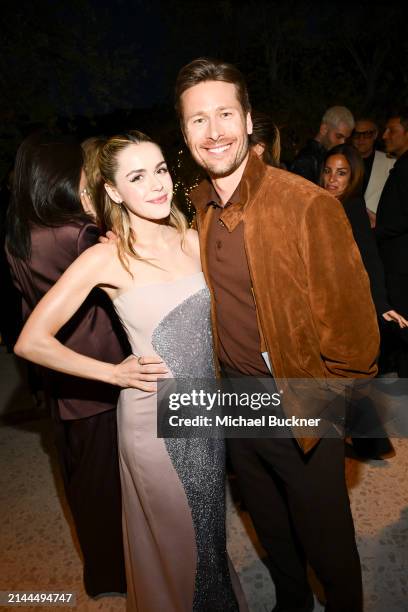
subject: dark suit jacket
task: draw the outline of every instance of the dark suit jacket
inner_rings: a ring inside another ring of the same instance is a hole
[[[390,172],[381,195],[377,211],[376,232],[381,257],[384,263],[386,275],[401,274],[408,275],[408,152],[405,152],[396,162]]]
[[[405,152],[396,162],[390,173],[383,189],[377,211],[376,234],[380,253],[384,266],[387,290],[390,302],[394,308],[404,316],[408,318],[408,152]],[[398,332],[405,342],[408,342],[407,328]]]
[[[385,287],[385,283],[384,270],[375,239],[374,233],[370,226],[370,221],[368,217],[365,202],[362,196],[353,197],[343,202],[344,210],[350,223],[353,234],[370,281],[371,293],[376,311],[379,317],[385,312],[392,309],[387,299],[387,293]]]
[[[31,257],[27,262],[8,254],[14,282],[23,296],[23,318],[27,318],[42,297],[76,258],[85,250],[97,242],[99,234],[97,227],[91,223],[72,222],[61,227],[34,227],[31,233],[32,247]],[[79,310],[61,330],[57,338],[70,348],[85,355],[113,363],[119,363],[130,351],[122,329],[108,297],[100,289],[94,289]],[[61,418],[67,420],[87,417],[115,408],[120,389],[104,383],[79,378],[44,369],[44,381],[46,390],[57,403]]]
[[[324,146],[314,139],[308,141],[304,147],[299,152],[290,167],[290,171],[301,176],[310,181],[318,185],[319,183],[322,165],[327,151]]]

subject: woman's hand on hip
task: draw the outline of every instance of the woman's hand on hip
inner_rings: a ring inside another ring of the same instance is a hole
[[[113,383],[118,386],[126,388],[136,388],[148,392],[152,392],[156,391],[156,384],[151,384],[156,382],[158,378],[163,378],[168,374],[168,370],[161,358],[157,356],[141,356],[137,357],[132,354],[119,364],[114,366],[114,376]]]

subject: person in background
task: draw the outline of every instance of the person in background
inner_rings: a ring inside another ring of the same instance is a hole
[[[376,215],[378,204],[384,185],[395,162],[395,159],[389,157],[384,153],[376,149],[375,146],[378,135],[378,127],[375,121],[370,118],[361,118],[356,121],[354,130],[352,134],[352,143],[362,157],[364,164],[364,174],[362,188],[370,221],[371,227],[375,227]]]
[[[346,144],[333,147],[327,154],[323,164],[321,180],[322,186],[341,202],[351,226],[354,238],[360,252],[365,267],[369,277],[372,297],[380,323],[380,329],[384,327],[384,322],[395,322],[401,330],[408,326],[408,321],[394,310],[388,302],[383,266],[378,251],[374,235],[371,228],[362,191],[364,172],[364,164],[362,158],[353,146]],[[353,437],[353,447],[359,456],[376,459],[389,457],[395,454],[391,443],[384,433],[383,438],[373,438]],[[361,409],[371,410],[375,414],[372,406]],[[373,419],[372,426],[377,424]]]
[[[385,272],[386,283],[389,300],[392,306],[408,319],[408,161],[408,106],[394,112],[388,119],[383,137],[387,154],[392,154],[397,158],[383,189],[377,211],[377,219],[375,232]],[[397,359],[397,365],[398,377],[408,378],[408,331],[404,329],[399,332],[399,345]]]
[[[402,328],[407,326],[406,320],[393,309],[388,302],[383,267],[378,252],[374,235],[371,230],[365,206],[365,201],[362,195],[362,186],[364,174],[364,165],[358,152],[351,145],[343,144],[333,148],[327,153],[323,163],[321,184],[327,191],[341,202],[351,226],[354,238],[359,249],[365,267],[369,276],[373,300],[378,316],[388,322],[394,321]]]
[[[91,137],[80,143],[84,153],[84,161],[82,181],[80,194],[82,205],[85,211],[96,220],[102,216],[102,211],[96,209],[100,200],[98,192],[98,186],[100,183],[100,171],[98,161],[98,156],[101,149],[106,141],[104,137]]]
[[[71,509],[84,561],[84,580],[86,592],[92,597],[109,592],[126,592],[121,518],[121,492],[118,461],[116,407],[119,391],[115,386],[54,373],[43,368],[44,387],[51,409],[59,460],[68,502]],[[45,133],[27,138],[21,145],[17,153],[11,201],[8,213],[7,254],[14,282],[22,297],[23,315],[25,321],[37,304],[74,260],[85,250],[97,242],[99,234],[93,220],[84,212],[79,195],[84,178],[82,149],[79,144]],[[90,357],[98,358],[117,363],[129,352],[116,316],[104,294],[96,289],[88,297],[80,310],[60,330],[59,339],[67,348],[80,350]]]
[[[270,116],[264,113],[257,111],[252,111],[253,130],[249,140],[250,144],[259,157],[267,164],[277,168],[281,167],[280,158],[281,150],[279,129],[272,120]]]
[[[349,109],[343,106],[334,106],[326,110],[322,118],[319,130],[314,139],[308,141],[304,148],[300,150],[290,167],[290,171],[296,174],[300,175],[316,184],[319,184],[322,164],[328,150],[337,145],[345,143],[351,134],[354,127],[354,119],[352,114]]]

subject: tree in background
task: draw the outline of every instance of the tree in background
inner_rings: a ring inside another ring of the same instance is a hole
[[[134,35],[124,33],[112,28],[112,12],[124,6],[120,0],[112,0],[105,6],[101,3],[82,0],[71,0],[67,3],[51,2],[18,2],[8,9],[2,5],[3,21],[0,54],[0,118],[2,126],[0,135],[5,142],[1,150],[0,173],[2,177],[20,141],[32,124],[54,125],[60,116],[70,121],[77,115],[84,115],[90,119],[110,112],[114,109],[132,109],[139,101],[139,88],[142,84],[144,75],[139,62],[139,48]],[[138,2],[134,0],[132,9],[136,14]]]
[[[4,20],[0,58],[0,93],[3,144],[2,157],[9,162],[26,126],[38,122],[54,124],[60,116],[73,129],[79,125],[78,115],[85,117],[84,126],[94,123],[96,131],[109,113],[122,126],[144,128],[145,112],[139,124],[135,110],[162,107],[164,119],[155,123],[155,132],[177,132],[177,118],[171,114],[174,82],[180,66],[201,55],[221,57],[238,65],[247,77],[254,107],[270,114],[282,130],[283,160],[290,160],[306,139],[313,136],[325,109],[334,104],[344,104],[356,113],[374,113],[379,118],[385,115],[389,106],[408,102],[408,39],[406,32],[408,9],[382,0],[374,3],[367,0],[338,4],[313,0],[277,2],[270,0],[194,0],[149,0],[72,0],[68,3],[49,2],[33,3],[23,0],[9,8],[2,8]],[[182,141],[179,135],[173,150],[179,151]]]

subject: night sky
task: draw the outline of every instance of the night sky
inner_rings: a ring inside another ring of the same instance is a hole
[[[196,1],[176,0],[85,0],[24,2],[2,2],[2,35],[0,59],[0,108],[2,140],[0,165],[2,173],[13,156],[17,145],[33,125],[63,125],[64,129],[81,132],[81,136],[102,131],[122,129],[128,120],[132,127],[177,124],[172,109],[174,80],[179,69],[183,64],[201,55],[221,57],[238,65],[247,76],[253,106],[270,113],[283,130],[290,131],[298,142],[313,134],[325,108],[333,104],[346,104],[355,113],[374,114],[381,122],[391,107],[408,103],[408,10],[392,2],[284,2],[240,0]]]

